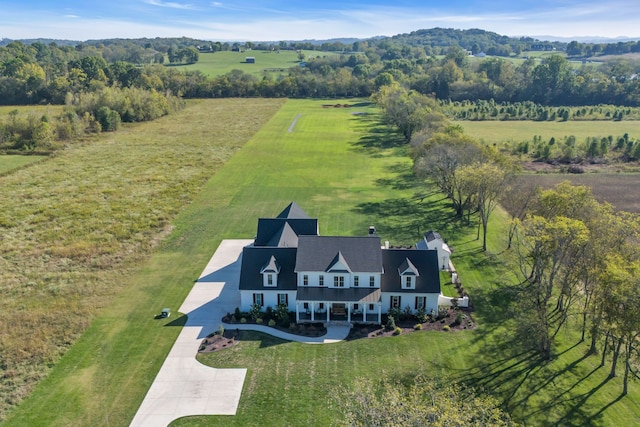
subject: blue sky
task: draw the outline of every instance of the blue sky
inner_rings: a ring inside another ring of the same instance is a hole
[[[363,0],[285,1],[235,0],[231,1],[189,0],[0,0],[0,38],[50,38],[80,40],[109,38],[166,37],[190,37],[209,40],[243,40],[256,41],[318,39],[349,37],[365,38],[380,35],[392,35],[427,28],[440,27],[464,29],[478,28],[509,36],[606,37],[631,37],[640,39],[640,0],[541,0],[537,1],[523,0],[500,1],[496,0],[402,1]]]

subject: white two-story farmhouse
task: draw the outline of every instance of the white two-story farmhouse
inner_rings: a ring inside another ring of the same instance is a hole
[[[265,308],[285,304],[296,314],[296,322],[323,322],[335,320],[354,322],[380,323],[383,315],[393,307],[414,312],[423,308],[427,313],[437,312],[440,293],[439,265],[442,261],[436,249],[399,249],[382,246],[380,238],[371,227],[367,235],[350,237],[340,236],[320,236],[318,230],[318,219],[310,218],[296,203],[292,203],[275,218],[262,218],[258,220],[258,230],[254,243],[243,250],[239,287],[241,295],[241,310],[247,311],[255,304]]]

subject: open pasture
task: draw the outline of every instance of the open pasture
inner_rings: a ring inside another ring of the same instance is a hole
[[[46,159],[46,157],[40,156],[7,155],[0,155],[0,176],[5,175],[12,171],[37,162],[42,161]]]
[[[615,209],[640,214],[640,193],[638,190],[640,187],[640,174],[604,173],[587,173],[585,174],[524,174],[519,176],[516,180],[528,182],[531,185],[538,185],[544,188],[550,188],[563,181],[568,181],[575,185],[584,185],[591,188],[594,195],[599,202],[607,202],[613,205]]]
[[[68,425],[128,425],[185,319],[178,314],[170,322],[151,319],[160,307],[178,308],[221,239],[254,236],[256,218],[275,214],[294,199],[312,216],[319,217],[322,235],[363,235],[374,224],[379,235],[393,244],[413,244],[429,229],[441,231],[455,250],[453,261],[473,301],[478,329],[457,333],[415,333],[396,337],[357,340],[326,346],[305,346],[254,334],[234,348],[201,358],[202,362],[218,367],[249,367],[237,416],[186,418],[173,423],[180,426],[229,425],[328,425],[338,417],[330,399],[339,386],[349,387],[357,376],[385,375],[398,378],[422,371],[446,375],[480,388],[501,400],[514,417],[531,425],[632,425],[640,416],[640,392],[633,382],[628,396],[620,399],[621,379],[607,379],[608,368],[598,368],[599,357],[584,358],[585,346],[572,329],[557,336],[557,356],[546,364],[524,349],[514,332],[519,310],[510,285],[519,281],[502,236],[508,220],[499,210],[490,224],[488,253],[482,253],[475,226],[456,220],[445,198],[414,177],[404,144],[395,132],[379,124],[376,109],[364,101],[290,100],[266,123],[226,106],[229,113],[244,120],[232,122],[240,128],[252,123],[261,130],[201,187],[197,197],[173,219],[166,222],[172,229],[159,248],[148,247],[145,252],[154,255],[135,259],[111,283],[123,283],[89,329],[52,370],[51,374],[7,421],[7,426]],[[168,136],[173,142],[189,134],[198,135],[224,134],[224,130],[211,127],[217,101],[207,101],[167,120],[200,118],[189,123],[190,131]],[[170,128],[165,118],[147,125],[163,136]],[[351,107],[322,107],[337,103]],[[251,112],[255,106],[243,104]],[[203,155],[217,152],[212,148]],[[207,106],[201,113],[197,106]]]
[[[497,144],[498,146],[532,140],[534,136],[540,135],[543,141],[548,141],[553,137],[560,142],[566,136],[574,135],[579,143],[588,137],[606,137],[611,135],[615,138],[628,133],[631,138],[640,138],[640,121],[571,121],[561,122],[539,121],[455,121],[455,123],[463,127],[465,133],[488,144]]]
[[[277,74],[286,73],[287,69],[299,66],[298,52],[293,50],[269,51],[254,50],[250,51],[237,52],[227,51],[221,51],[213,53],[201,53],[198,63],[186,65],[176,65],[177,69],[184,70],[198,70],[208,76],[213,77],[225,74],[235,69],[257,76],[261,76],[267,73],[273,73]],[[306,58],[310,58],[319,56],[337,55],[331,52],[303,51]],[[255,63],[246,63],[246,57],[255,57]]]
[[[201,264],[191,264],[189,250],[185,252],[157,277],[157,267],[144,281],[136,282],[131,275],[176,225],[170,221],[199,193],[202,186],[271,116],[283,104],[282,100],[237,100],[191,101],[183,111],[151,122],[124,126],[119,132],[101,135],[97,140],[60,151],[55,157],[0,177],[0,284],[2,292],[0,309],[0,419],[8,408],[20,402],[60,359],[60,355],[69,350],[60,366],[45,380],[53,382],[53,397],[37,390],[28,408],[51,406],[38,416],[40,425],[56,425],[51,416],[59,413],[58,425],[109,425],[104,416],[112,416],[116,425],[125,425],[120,410],[130,417],[132,408],[121,402],[143,397],[146,388],[136,375],[149,375],[148,369],[158,367],[180,328],[165,328],[153,319],[153,313],[172,301],[180,301],[192,286],[191,277],[202,269]],[[91,323],[92,329],[69,351],[71,346]],[[18,425],[36,425],[31,421],[17,421]],[[186,282],[175,279],[176,275],[189,278]],[[127,300],[113,303],[124,295]],[[158,287],[150,291],[150,283]],[[103,317],[93,321],[100,312]],[[99,396],[110,395],[106,401]]]

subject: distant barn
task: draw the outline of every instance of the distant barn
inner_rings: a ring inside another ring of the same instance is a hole
[[[246,57],[245,60],[246,63],[255,63],[255,57]]]

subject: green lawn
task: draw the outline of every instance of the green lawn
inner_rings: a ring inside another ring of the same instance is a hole
[[[271,72],[279,74],[289,68],[299,66],[299,61],[298,52],[293,50],[271,51],[257,51],[251,51],[239,52],[223,51],[212,53],[201,53],[198,63],[187,65],[177,65],[176,67],[181,70],[199,70],[205,75],[213,77],[227,73],[235,69],[258,76],[264,75],[265,70],[272,69]],[[303,51],[307,59],[311,58],[328,56],[337,54],[331,52]],[[246,63],[245,57],[255,57],[255,63]]]
[[[489,144],[516,143],[527,140],[532,140],[535,135],[540,135],[545,142],[553,137],[560,141],[566,136],[574,135],[580,143],[587,137],[606,137],[611,135],[616,139],[626,133],[632,138],[640,138],[640,121],[569,121],[565,122],[511,121],[456,121],[455,123],[461,125],[466,133]]]
[[[415,243],[429,229],[439,230],[455,250],[452,258],[475,307],[478,330],[455,333],[414,332],[405,336],[346,342],[333,345],[311,346],[280,341],[263,335],[249,334],[237,347],[200,358],[205,363],[218,367],[249,368],[237,416],[195,417],[176,421],[174,425],[325,425],[340,416],[331,407],[330,398],[340,385],[347,386],[358,376],[409,375],[420,370],[466,382],[496,396],[514,416],[530,425],[630,425],[640,417],[640,390],[632,383],[629,396],[619,399],[621,380],[604,381],[609,368],[596,369],[598,358],[582,358],[586,346],[577,342],[575,332],[561,334],[557,340],[557,358],[545,364],[524,349],[515,331],[518,320],[517,304],[511,286],[519,280],[502,236],[507,222],[501,210],[495,213],[489,232],[489,253],[482,253],[474,225],[466,225],[453,218],[448,202],[413,177],[410,162],[399,137],[377,122],[376,109],[365,102],[339,101],[355,105],[351,108],[322,108],[323,100],[289,100],[267,124],[208,181],[196,199],[172,222],[173,230],[153,257],[139,264],[132,275],[119,276],[127,284],[27,401],[14,412],[6,425],[126,425],[130,421],[179,330],[177,322],[152,321],[152,314],[164,306],[177,309],[221,239],[253,237],[257,218],[276,214],[293,199],[311,215],[319,218],[321,235],[365,235],[369,225],[375,225],[380,236],[394,245]],[[193,134],[207,130],[207,123],[192,126]]]
[[[44,160],[47,157],[39,156],[34,156],[12,155],[0,155],[0,176],[4,175],[8,173],[13,170]]]

